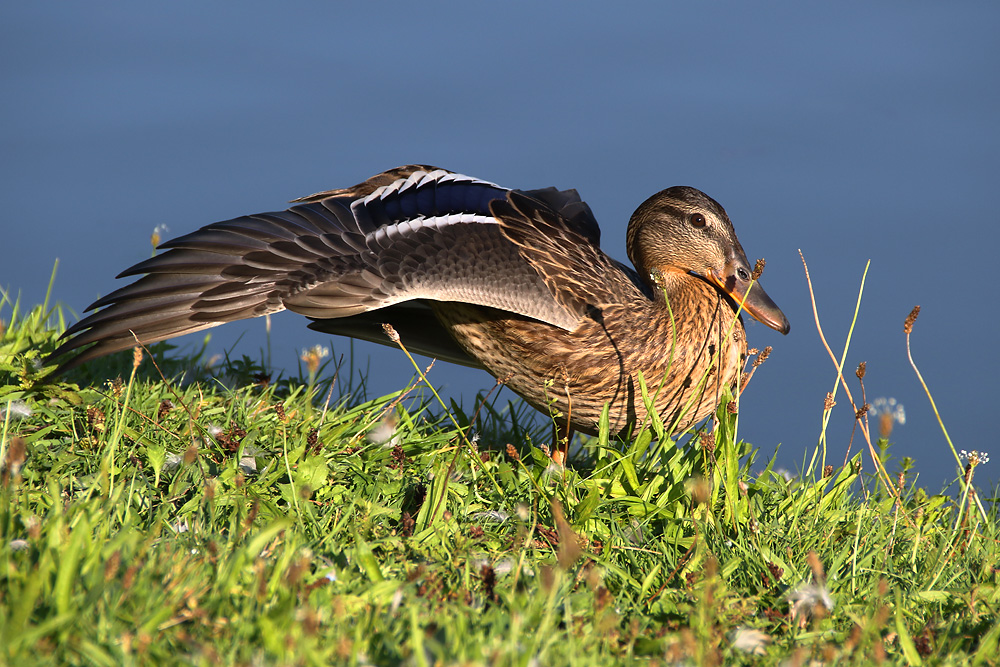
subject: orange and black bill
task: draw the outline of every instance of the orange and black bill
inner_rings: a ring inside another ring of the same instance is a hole
[[[747,267],[737,266],[731,262],[725,268],[721,275],[713,270],[708,271],[707,279],[729,296],[738,304],[742,304],[743,309],[763,324],[784,334],[789,333],[790,325],[785,315],[767,294],[759,283],[750,279],[750,273]]]

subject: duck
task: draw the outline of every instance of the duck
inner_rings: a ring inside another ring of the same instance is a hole
[[[723,206],[696,188],[676,185],[652,195],[636,209],[627,226],[626,247],[633,268],[609,257],[600,247],[600,228],[590,208],[573,189],[513,189],[437,167],[413,164],[382,172],[353,187],[329,190],[294,200],[288,209],[217,222],[161,244],[162,252],[123,271],[117,278],[140,277],[89,305],[90,314],[68,328],[50,359],[62,373],[100,356],[232,322],[287,310],[306,316],[315,331],[367,340],[488,372],[538,410],[551,416],[560,433],[596,434],[605,419],[611,434],[624,436],[648,421],[651,408],[673,434],[688,429],[714,411],[727,391],[736,392],[748,356],[744,314],[785,335],[791,330],[787,318],[760,285]]]

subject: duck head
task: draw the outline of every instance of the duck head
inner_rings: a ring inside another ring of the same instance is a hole
[[[727,214],[721,205],[701,191],[691,187],[677,186],[659,192],[640,205],[630,219],[626,240],[629,257],[642,277],[646,279],[654,272],[664,273],[681,272],[695,275],[713,285],[760,322],[784,334],[788,333],[790,326],[787,318],[757,282],[751,279],[752,270]]]

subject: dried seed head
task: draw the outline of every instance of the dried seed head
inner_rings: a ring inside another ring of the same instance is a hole
[[[860,420],[866,415],[871,405],[865,402],[856,412],[856,419]]]
[[[547,593],[552,590],[555,583],[555,570],[554,566],[548,565],[542,565],[539,569],[541,588]]]
[[[831,410],[836,404],[833,398],[833,393],[829,391],[826,395],[824,403],[824,410]]]
[[[107,583],[111,581],[117,574],[120,568],[121,560],[121,550],[116,550],[105,563],[104,568],[104,582]]]
[[[859,379],[864,379],[866,372],[866,362],[862,360],[859,364],[856,371],[856,374]]]
[[[711,497],[711,484],[703,477],[699,477],[689,481],[689,490],[693,501],[699,505],[707,503]]]
[[[714,452],[716,443],[715,442],[715,437],[714,433],[705,432],[700,435],[700,442],[702,449],[703,449],[709,452]]]
[[[138,368],[141,364],[143,357],[143,352],[142,348],[137,346],[138,347],[133,348],[133,369]]]
[[[759,354],[753,364],[754,369],[759,366],[765,362],[769,357],[773,349],[772,346],[766,346]]]
[[[553,499],[551,507],[558,538],[557,561],[562,569],[567,570],[579,559],[582,553],[582,538],[575,532],[565,516],[562,505],[558,500]]]
[[[894,419],[892,415],[887,413],[879,414],[879,432],[881,438],[888,438],[893,429],[894,423]]]
[[[16,480],[19,476],[22,468],[27,459],[27,451],[26,442],[23,437],[13,436],[10,441],[2,463],[2,473],[1,477],[3,486],[7,486],[12,477]]]
[[[728,413],[732,414],[736,414],[739,410],[735,401],[731,401],[727,403],[726,409]]]
[[[317,429],[312,429],[307,433],[306,443],[310,452],[314,454],[318,453],[323,448],[323,443],[319,441]]]
[[[920,312],[921,307],[918,305],[911,310],[904,323],[904,333],[908,335],[912,333],[912,327]]]
[[[766,265],[766,261],[762,258],[757,260],[756,261],[755,266],[751,274],[751,279],[755,281],[758,280],[764,269]]]
[[[387,323],[383,323],[383,329],[391,341],[398,344],[401,338],[392,325]]]
[[[818,582],[826,582],[826,577],[822,563],[815,551],[809,551],[807,554],[807,561],[813,574],[814,579]]]
[[[832,477],[834,472],[834,467],[831,465],[826,465],[823,470],[823,477],[828,478]]]
[[[520,456],[516,448],[512,444],[508,443],[506,446],[506,453],[512,460],[516,461],[520,461]]]
[[[91,429],[97,431],[103,431],[105,427],[106,416],[102,409],[97,406],[89,406],[86,412],[88,423]]]

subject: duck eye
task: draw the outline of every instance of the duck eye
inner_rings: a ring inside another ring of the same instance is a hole
[[[750,276],[746,270],[740,267],[737,272],[740,279],[744,281],[750,281]]]
[[[707,222],[703,214],[699,213],[696,213],[691,215],[689,220],[692,225],[697,228],[702,228],[706,226]]]

